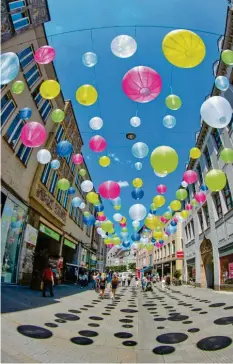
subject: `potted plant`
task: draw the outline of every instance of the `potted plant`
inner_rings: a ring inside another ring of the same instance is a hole
[[[181,281],[180,279],[182,275],[181,270],[177,270],[173,273],[175,274],[173,275],[175,279],[174,284],[177,285],[181,285]]]

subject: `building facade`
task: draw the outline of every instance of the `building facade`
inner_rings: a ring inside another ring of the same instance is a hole
[[[202,155],[198,161],[190,160],[186,169],[192,169],[196,171],[199,177],[197,182],[188,188],[188,198],[185,203],[191,200],[204,182],[205,175],[210,170],[215,168],[224,171],[227,177],[227,183],[224,189],[218,192],[212,193],[207,190],[207,201],[203,204],[192,210],[188,219],[183,225],[183,230],[185,257],[185,270],[184,279],[187,283],[191,279],[195,280],[197,286],[204,287],[210,287],[218,290],[223,289],[233,290],[233,180],[233,165],[224,163],[220,158],[220,152],[224,147],[233,148],[233,130],[232,132],[233,118],[231,122],[225,129],[213,129],[201,120],[201,128],[196,139],[196,146],[201,149]],[[212,95],[222,95],[228,100],[233,108],[233,76],[232,67],[226,65],[220,60],[214,64],[214,70],[215,76],[225,75],[230,80],[230,86],[228,90],[223,93],[213,86]],[[233,49],[232,41],[233,35],[233,13],[229,7],[226,25],[225,36],[219,39],[219,50]]]

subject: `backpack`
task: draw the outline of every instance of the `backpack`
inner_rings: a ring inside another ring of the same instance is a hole
[[[118,279],[116,277],[112,279],[112,284],[117,285],[118,283]]]

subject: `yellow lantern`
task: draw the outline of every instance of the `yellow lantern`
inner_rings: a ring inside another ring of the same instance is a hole
[[[98,96],[98,94],[95,88],[91,85],[85,84],[78,88],[76,92],[76,98],[79,103],[85,106],[89,106],[94,104],[97,100]]]
[[[97,215],[100,216],[104,216],[104,211],[100,211],[102,212],[98,212]]]
[[[190,158],[195,159],[196,159],[200,158],[201,154],[201,152],[199,148],[195,147],[191,149],[190,152]]]
[[[141,178],[136,178],[132,181],[132,185],[136,188],[139,188],[143,186],[143,182]]]
[[[116,205],[115,207],[114,205],[114,209],[118,211],[119,210],[121,209],[121,205]]]
[[[103,156],[99,158],[99,163],[101,167],[106,167],[110,165],[110,161],[111,162],[109,157],[107,156]]]
[[[87,192],[86,198],[87,202],[91,203],[92,204],[97,204],[99,201],[99,197],[97,193],[93,192],[89,192],[88,194]]]
[[[60,91],[60,86],[58,82],[54,80],[47,80],[43,82],[42,83],[40,87],[40,92],[41,96],[45,99],[53,99],[59,95]]]
[[[153,202],[155,204],[156,208],[160,208],[161,207],[165,204],[166,200],[164,196],[162,195],[158,195],[154,197]]]
[[[113,224],[110,220],[106,220],[101,223],[101,228],[106,232],[111,233],[113,230]]]
[[[179,211],[181,208],[181,202],[178,200],[173,200],[170,205],[171,209],[174,211]]]
[[[184,219],[187,219],[189,215],[189,211],[185,210],[183,210],[180,212],[180,216]]]
[[[157,231],[154,231],[153,234],[153,238],[157,240],[159,240],[163,237],[163,233],[160,231],[161,232]]]
[[[147,217],[144,222],[145,226],[150,229],[153,230],[158,228],[159,227],[161,229],[162,224],[158,216],[153,215],[151,216],[147,216]]]

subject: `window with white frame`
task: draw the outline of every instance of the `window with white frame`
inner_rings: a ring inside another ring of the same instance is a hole
[[[24,10],[25,11],[15,13],[11,15],[12,20],[15,31],[17,31],[28,26],[30,24],[30,20],[29,16],[28,11]]]
[[[47,100],[42,104],[42,105],[40,109],[39,110],[40,115],[44,122],[46,122],[47,119],[52,109],[52,106],[51,101]]]
[[[33,46],[30,46],[17,53],[17,55],[19,59],[20,64],[23,70],[24,69],[25,69],[30,63],[34,61],[34,51]]]
[[[38,68],[37,64],[36,64],[32,66],[28,71],[24,73],[25,78],[29,88],[31,89],[33,86],[41,76],[39,68]]]
[[[16,108],[16,104],[10,92],[7,92],[1,99],[1,128],[5,125]]]
[[[54,171],[52,177],[49,189],[49,192],[54,195],[55,193],[57,181],[58,179],[58,175],[56,171]]]
[[[47,185],[48,182],[51,169],[51,164],[49,163],[45,165],[44,168],[43,172],[41,176],[41,182],[45,185]]]
[[[30,158],[32,152],[32,148],[24,146],[24,144],[21,144],[19,149],[16,155],[17,155],[17,156],[25,166],[26,166]]]
[[[14,151],[19,140],[22,128],[25,123],[23,119],[22,118],[21,119],[19,114],[18,113],[12,121],[4,137],[7,142],[12,148]]]

